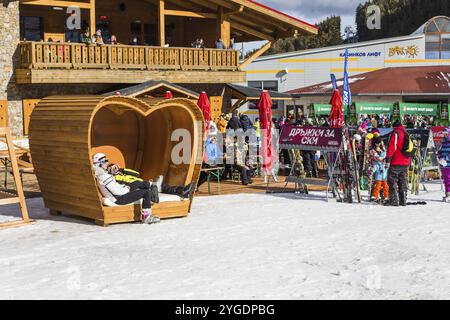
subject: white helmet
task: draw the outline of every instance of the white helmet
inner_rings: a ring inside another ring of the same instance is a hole
[[[102,160],[107,158],[105,154],[103,153],[98,153],[93,156],[93,161],[94,165],[99,166],[99,165],[101,161]]]

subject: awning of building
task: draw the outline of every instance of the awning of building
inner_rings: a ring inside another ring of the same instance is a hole
[[[256,101],[260,99],[261,94],[263,90],[255,88],[244,86],[232,84],[227,84],[227,88],[231,94],[231,98],[237,100],[231,108],[229,112],[233,112],[244,104],[250,101]],[[293,97],[289,94],[276,92],[277,91],[272,91],[268,90],[269,93],[273,101],[292,101]]]
[[[425,116],[423,115],[432,116],[437,116],[439,112],[439,104],[419,103],[400,103],[400,114],[403,115],[420,115]]]
[[[324,115],[328,116],[330,114],[332,106],[331,104],[313,104],[314,110],[314,114],[317,116]],[[348,109],[345,105],[343,108],[343,112],[345,116],[346,115],[348,114]]]
[[[391,103],[366,102],[357,102],[359,103],[355,103],[356,110],[356,114],[393,114],[394,109],[394,105]]]

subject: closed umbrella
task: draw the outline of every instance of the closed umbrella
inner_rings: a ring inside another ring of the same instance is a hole
[[[165,99],[172,99],[173,97],[173,93],[170,91],[166,91],[165,95]]]
[[[338,90],[334,90],[330,103],[332,106],[331,111],[329,116],[330,126],[334,128],[342,128],[344,121],[343,117],[342,100],[341,96]]]
[[[205,127],[205,132],[207,132],[209,128],[211,119],[211,109],[209,100],[205,91],[201,92],[198,102],[197,103],[197,104],[201,111],[202,111],[205,123],[206,129]]]
[[[273,104],[269,92],[265,89],[261,94],[260,99],[258,104],[260,125],[261,133],[261,143],[262,165],[263,170],[268,177],[272,168],[272,136],[271,132],[272,128],[272,106]]]

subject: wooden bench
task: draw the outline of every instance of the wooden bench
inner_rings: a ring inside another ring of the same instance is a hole
[[[218,193],[220,193],[220,181],[221,175],[224,169],[224,167],[215,167],[211,168],[202,168],[201,171],[207,174],[208,192],[209,193],[211,194],[211,190],[210,186],[211,180],[211,176],[213,176],[218,179],[217,180],[218,183],[217,184]]]

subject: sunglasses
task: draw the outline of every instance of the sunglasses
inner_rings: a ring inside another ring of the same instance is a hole
[[[101,164],[105,164],[109,162],[106,158],[103,158],[99,160],[100,165]]]

